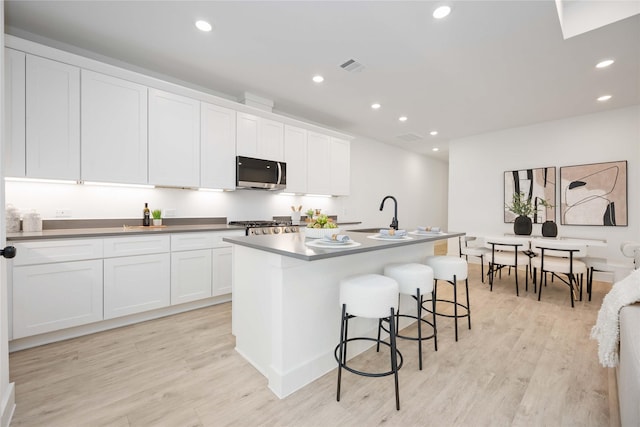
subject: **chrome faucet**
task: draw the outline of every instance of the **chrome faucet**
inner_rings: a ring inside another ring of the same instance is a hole
[[[394,228],[392,229],[398,230],[397,209],[397,202],[396,198],[390,195],[388,195],[383,198],[379,210],[382,211],[386,200],[390,198],[391,199],[393,200],[394,204],[394,216],[392,219],[392,223],[390,224],[390,228]]]

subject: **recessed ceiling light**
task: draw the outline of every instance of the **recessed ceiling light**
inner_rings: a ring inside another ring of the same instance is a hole
[[[433,13],[433,17],[437,19],[441,19],[449,15],[451,11],[451,7],[447,6],[441,6],[437,8],[436,8]]]
[[[371,105],[372,110],[373,109],[377,109],[381,108],[381,105],[379,103],[375,103]]]
[[[317,75],[313,77],[312,80],[317,83],[322,83],[324,81],[324,77],[320,75]]]
[[[597,98],[597,100],[601,102],[607,101],[613,97],[610,95],[604,95]]]
[[[401,116],[400,118],[399,116],[399,121],[403,122],[407,121],[408,118],[405,116]]]
[[[611,59],[607,59],[600,62],[596,65],[596,68],[605,68],[613,64],[615,61]]]
[[[430,134],[432,136],[436,136],[438,133],[438,131],[431,131]]]
[[[437,147],[435,147],[431,149],[433,150],[431,151],[435,152],[439,151],[439,148]]]
[[[212,25],[209,23],[203,20],[200,20],[196,22],[195,25],[198,29],[204,32],[210,32],[212,29]]]

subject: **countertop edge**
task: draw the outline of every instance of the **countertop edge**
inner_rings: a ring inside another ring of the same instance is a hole
[[[362,246],[349,249],[345,251],[342,250],[311,255],[306,255],[295,252],[288,251],[268,246],[258,243],[251,239],[244,239],[240,240],[234,237],[224,237],[222,240],[226,242],[279,255],[306,261],[312,261],[331,258],[392,248],[422,243],[432,242],[454,238],[467,234],[463,232],[448,232],[441,235],[416,238],[411,240],[382,242],[380,245],[372,246]]]

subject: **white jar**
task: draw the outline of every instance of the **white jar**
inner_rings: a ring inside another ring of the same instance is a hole
[[[10,204],[8,204],[6,208],[6,231],[9,233],[15,232],[19,232],[20,230],[21,223],[19,210]]]
[[[35,232],[42,231],[42,220],[40,214],[35,212],[31,212],[23,215],[23,232]]]

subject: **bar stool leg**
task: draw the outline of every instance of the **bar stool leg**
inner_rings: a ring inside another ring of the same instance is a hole
[[[434,288],[432,294],[432,315],[434,334],[434,350],[437,351],[437,337],[436,316],[436,287],[434,283]]]
[[[468,326],[470,330],[471,328],[471,323],[470,308],[469,289],[468,283],[468,279],[465,280],[466,294],[467,304],[467,308]]]
[[[389,319],[390,331],[390,338],[391,364],[391,368],[394,373],[395,390],[396,402],[396,409],[399,410],[400,408],[399,391],[398,368],[397,364],[396,343],[396,333],[394,325],[394,308],[390,307],[390,313],[391,315]]]
[[[454,303],[454,314],[455,336],[455,340],[457,343],[458,339],[458,315],[457,294],[457,280],[456,275],[453,275],[453,281]]]
[[[421,332],[422,328],[421,323],[422,325],[422,297],[420,293],[420,289],[417,287],[416,292],[417,309],[418,325],[418,339],[419,361],[419,370],[422,370],[423,363],[422,360],[422,334]],[[435,334],[434,337],[435,340]]]

